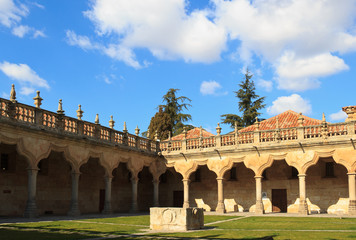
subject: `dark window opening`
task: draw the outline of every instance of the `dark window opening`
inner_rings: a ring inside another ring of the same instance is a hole
[[[2,171],[6,171],[9,170],[9,155],[7,154],[1,154],[1,169]]]
[[[298,178],[298,174],[299,174],[297,169],[293,167],[291,169],[291,178],[294,179]]]
[[[131,182],[132,175],[130,171],[128,173],[128,182]]]
[[[159,179],[160,183],[167,183],[167,173],[163,173],[160,177],[160,181]]]
[[[335,177],[334,172],[334,162],[326,162],[325,165],[325,177]]]
[[[237,171],[236,167],[232,167],[230,171],[230,176],[229,180],[234,181],[238,180],[237,179],[237,175],[236,171]]]
[[[263,176],[262,180],[268,180],[267,175],[267,173],[265,169],[262,174],[262,178]]]

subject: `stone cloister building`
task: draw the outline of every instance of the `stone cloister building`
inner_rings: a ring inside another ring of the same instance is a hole
[[[338,213],[356,215],[356,158],[355,141],[356,107],[343,107],[348,116],[345,122],[332,124],[326,122],[324,117],[320,120],[313,119],[291,111],[286,112],[243,129],[222,135],[220,125],[216,129],[216,135],[197,128],[162,142],[139,137],[140,130],[136,127],[135,134],[129,134],[125,126],[121,132],[114,129],[114,120],[110,118],[109,127],[101,126],[97,115],[94,123],[82,120],[83,112],[79,106],[76,119],[66,116],[60,99],[57,113],[40,108],[42,99],[37,91],[34,107],[17,102],[14,86],[11,92],[10,100],[0,98],[0,216],[19,216],[32,217],[49,214],[60,215],[69,214],[127,212],[145,211],[154,206],[170,206],[183,207],[196,206],[196,199],[202,199],[211,209],[222,213],[226,211],[226,200],[235,200],[239,211],[249,211],[258,213],[275,212],[291,212],[303,214],[318,212]]]

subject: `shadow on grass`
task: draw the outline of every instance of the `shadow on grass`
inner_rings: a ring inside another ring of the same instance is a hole
[[[13,240],[26,240],[30,239],[43,240],[60,240],[64,239],[68,240],[85,239],[92,238],[96,236],[89,236],[73,233],[68,233],[70,234],[64,233],[40,232],[35,230],[33,231],[27,231],[12,229],[0,229],[0,239]]]

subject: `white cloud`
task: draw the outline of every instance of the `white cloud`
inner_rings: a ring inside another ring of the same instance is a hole
[[[28,7],[24,4],[19,3],[18,1],[8,0],[0,0],[0,24],[6,27],[11,29],[12,34],[18,37],[23,38],[26,34],[33,33],[33,37],[36,38],[40,36],[43,37],[46,35],[41,31],[35,29],[35,28],[20,24],[23,18],[28,16],[30,12]],[[44,8],[41,4],[33,3],[31,4],[42,9]]]
[[[48,89],[50,88],[49,85],[46,80],[38,76],[38,74],[27,65],[25,64],[16,64],[10,63],[5,61],[5,62],[0,63],[0,70],[7,76],[11,79],[15,80],[19,82],[21,87],[21,93],[26,95],[34,92],[34,87],[40,87]]]
[[[260,79],[258,79],[257,82],[257,86],[264,89],[265,91],[270,92],[272,91],[273,87],[273,82],[271,81]]]
[[[329,117],[331,121],[343,121],[347,118],[347,114],[343,111],[341,109],[340,111],[332,114],[331,113]]]
[[[83,36],[77,35],[74,31],[68,30],[66,32],[66,39],[68,44],[72,46],[77,46],[83,49],[83,50],[98,49],[98,46],[95,46],[90,40],[87,36]]]
[[[216,6],[215,21],[218,26],[223,26],[229,34],[229,39],[242,41],[238,49],[241,60],[248,63],[252,61],[253,56],[258,56],[261,60],[272,64],[276,71],[277,84],[282,88],[292,90],[305,90],[317,87],[320,83],[317,79],[323,76],[327,76],[338,72],[347,69],[347,65],[338,57],[331,54],[336,52],[343,53],[356,50],[356,39],[355,32],[351,33],[354,27],[356,4],[354,0],[337,1],[329,0],[309,0],[287,1],[274,0],[268,1],[257,0],[253,1],[245,0],[213,0]],[[288,84],[284,84],[286,77],[280,74],[282,69],[288,66],[294,67],[292,73],[301,73],[300,78],[288,78]],[[287,52],[293,52],[293,58],[285,58]],[[333,62],[337,65],[327,70]],[[316,69],[310,70],[316,63],[318,65]]]
[[[85,14],[96,26],[96,32],[99,36],[111,39],[111,43],[103,49],[105,54],[115,59],[122,61],[131,66],[137,68],[142,65],[136,59],[134,50],[142,48],[148,49],[157,59],[170,60],[182,59],[187,62],[197,62],[210,63],[219,60],[221,52],[226,48],[226,34],[224,28],[219,27],[209,19],[211,12],[204,10],[197,10],[188,14],[186,10],[187,1],[183,0],[145,0],[147,1],[133,0],[128,1],[122,0],[94,0],[90,8]]]
[[[201,84],[200,88],[200,92],[204,95],[225,95],[228,93],[226,92],[219,92],[219,91],[222,87],[218,82],[214,81],[203,81]]]
[[[278,76],[277,81],[279,85],[279,88],[289,90],[296,90],[301,91],[309,89],[317,88],[320,86],[320,82],[316,77],[321,77],[329,75],[336,73],[340,71],[349,69],[349,67],[345,64],[343,60],[338,57],[334,56],[329,53],[322,54],[313,56],[309,58],[305,58],[297,59],[294,52],[286,52],[279,60],[276,69]]]
[[[17,36],[18,37],[22,38],[32,29],[28,26],[24,25],[20,25],[18,26],[13,28],[12,31],[13,35]]]
[[[27,7],[25,5],[21,4],[16,5],[13,0],[1,0],[0,3],[0,23],[6,27],[10,28],[14,25],[15,25],[21,21],[22,17],[26,17],[28,15],[29,11]]]
[[[42,37],[46,37],[46,35],[43,31],[39,30],[34,30],[33,37],[34,38]]]
[[[273,100],[272,106],[268,107],[267,109],[267,113],[271,115],[275,115],[283,112],[288,110],[292,110],[296,112],[301,112],[304,114],[310,114],[312,111],[312,107],[308,100],[303,99],[300,95],[296,94],[293,94],[289,96],[284,96],[278,97],[274,102]]]
[[[35,92],[35,89],[31,87],[29,87],[23,86],[22,88],[21,86],[20,93],[20,94],[25,95],[29,95]]]

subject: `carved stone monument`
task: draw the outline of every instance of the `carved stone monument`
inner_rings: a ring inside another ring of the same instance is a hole
[[[151,230],[179,231],[192,230],[200,229],[204,227],[204,216],[202,208],[159,208],[155,207],[150,209],[150,226]]]

